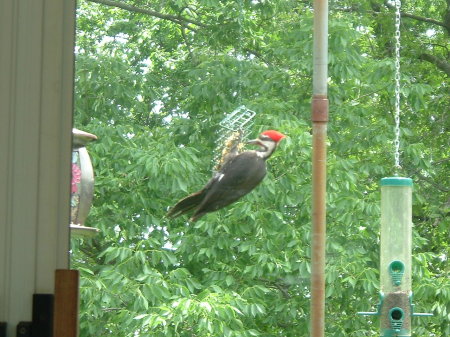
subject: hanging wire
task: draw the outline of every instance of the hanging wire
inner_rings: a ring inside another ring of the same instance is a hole
[[[394,113],[395,125],[394,152],[394,163],[396,172],[401,168],[400,163],[400,103],[400,46],[400,31],[401,15],[400,11],[401,5],[401,0],[395,0],[395,78],[395,109]]]
[[[235,56],[237,63],[237,86],[235,96],[239,107],[230,113],[226,114],[222,121],[219,123],[220,127],[216,143],[215,154],[213,160],[213,173],[218,172],[231,155],[239,153],[242,149],[244,145],[244,141],[247,137],[250,131],[252,124],[252,120],[256,113],[246,107],[242,103],[242,95],[243,61],[244,57],[242,52],[244,11],[243,0],[238,0],[238,29],[237,46],[235,49]]]
[[[242,81],[243,75],[242,66],[243,57],[242,53],[243,35],[243,23],[244,15],[243,0],[238,0],[238,9],[239,13],[238,18],[238,45],[235,49],[235,55],[237,62],[238,71],[237,88],[237,101],[239,105],[242,105]]]

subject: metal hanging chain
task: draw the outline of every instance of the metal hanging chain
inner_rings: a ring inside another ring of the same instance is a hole
[[[400,46],[401,48],[400,39],[400,31],[401,15],[400,11],[401,5],[401,0],[395,0],[395,78],[395,109],[394,113],[395,123],[394,153],[395,166],[395,170],[401,169],[400,162],[400,98]]]
[[[252,119],[257,114],[242,104],[242,94],[243,62],[244,58],[242,45],[243,39],[244,5],[243,0],[238,0],[238,34],[237,41],[238,45],[235,49],[235,56],[237,63],[237,87],[234,95],[239,107],[230,113],[226,114],[224,118],[220,123],[220,128],[216,142],[215,154],[213,160],[213,173],[217,172],[231,155],[235,154],[241,151],[244,145],[244,141],[249,133],[253,123]]]
[[[243,47],[242,49],[243,39],[243,29],[244,11],[243,0],[239,0],[238,3],[239,16],[238,17],[238,29],[239,27],[238,35],[238,45],[235,52],[237,62],[238,72],[238,76],[237,83],[238,81],[237,94],[236,92],[238,105],[242,105],[242,79],[243,73],[242,69],[243,65],[242,63],[244,59],[242,53]]]

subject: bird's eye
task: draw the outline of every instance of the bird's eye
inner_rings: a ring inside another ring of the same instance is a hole
[[[265,135],[261,135],[260,138],[262,140],[272,140],[269,136]]]

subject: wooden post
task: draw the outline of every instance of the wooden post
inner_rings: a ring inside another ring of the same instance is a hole
[[[79,297],[79,272],[76,270],[56,270],[55,275],[55,295],[54,318],[54,329],[53,336],[57,337],[61,336],[68,337],[78,337],[78,319]]]

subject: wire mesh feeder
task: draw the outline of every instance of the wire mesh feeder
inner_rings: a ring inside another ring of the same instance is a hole
[[[226,161],[230,155],[234,155],[240,152],[244,145],[244,140],[248,135],[250,128],[252,125],[252,120],[256,113],[243,105],[226,115],[224,119],[219,123],[220,127],[218,133],[219,135],[216,142],[215,154],[213,160],[214,163],[213,172],[218,172]]]

